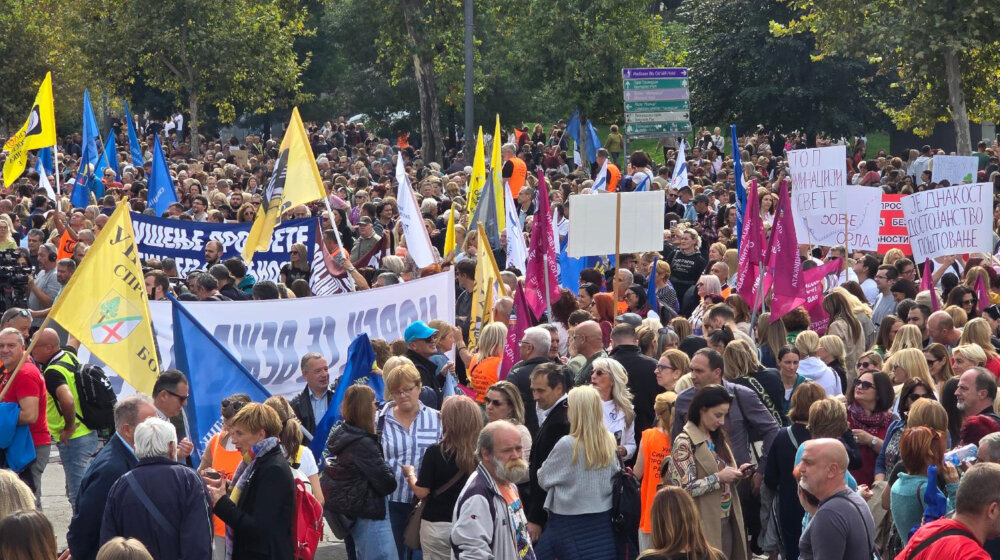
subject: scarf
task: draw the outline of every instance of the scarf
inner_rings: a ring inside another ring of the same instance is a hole
[[[274,437],[267,437],[253,445],[249,452],[245,453],[233,477],[233,483],[234,487],[229,498],[235,503],[238,503],[240,496],[251,480],[255,471],[257,458],[265,454],[278,445],[278,439]],[[226,560],[231,560],[233,548],[233,532],[231,527],[226,525]]]
[[[852,426],[861,429],[870,434],[874,435],[883,434],[878,437],[883,437],[887,429],[894,419],[894,415],[889,411],[869,413],[862,408],[859,404],[855,402],[849,406],[848,411]]]

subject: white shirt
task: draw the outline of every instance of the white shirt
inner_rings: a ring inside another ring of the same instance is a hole
[[[541,409],[536,402],[535,406],[536,408],[536,414],[538,421],[539,428],[545,421],[549,413],[564,400],[568,397],[563,394],[556,402],[553,406],[548,409]]]
[[[628,461],[635,453],[636,447],[634,428],[634,423],[625,425],[625,413],[617,408],[614,400],[602,402],[603,413],[605,427],[614,435],[618,444],[624,447],[626,451],[626,455],[623,459]]]
[[[876,283],[873,278],[869,278],[861,283],[861,287],[870,305],[874,305],[880,293]]]

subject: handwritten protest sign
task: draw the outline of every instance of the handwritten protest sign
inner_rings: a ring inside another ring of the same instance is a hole
[[[902,204],[911,246],[917,263],[929,258],[975,252],[992,252],[992,184],[980,183],[930,190],[903,197]]]
[[[912,255],[908,233],[902,207],[901,198],[905,195],[897,194],[883,194],[881,204],[878,253],[885,255],[890,249],[898,248],[907,256]]]
[[[944,180],[948,181],[950,185],[966,184],[974,182],[977,176],[978,162],[978,158],[974,156],[958,156],[934,155],[932,163],[932,182],[939,183]]]
[[[810,215],[804,210],[793,207],[793,215],[795,222],[797,240],[801,243],[823,246],[845,245],[851,249],[870,251],[877,250],[882,191],[872,187],[843,185],[838,187],[824,188],[824,208],[822,212]]]
[[[820,224],[821,216],[827,216],[826,221],[831,221],[830,216],[842,212],[839,201],[842,187],[848,184],[846,173],[846,146],[841,146],[788,151],[788,156],[793,211],[795,217],[797,239],[801,242],[817,245],[833,245],[834,231],[826,224]]]

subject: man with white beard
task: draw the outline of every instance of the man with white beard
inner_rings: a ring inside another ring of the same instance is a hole
[[[529,466],[524,459],[520,433],[511,422],[499,420],[488,424],[480,433],[477,452],[481,464],[469,478],[456,503],[451,535],[453,557],[459,560],[475,558],[510,558],[535,559],[527,526],[527,519],[514,481],[525,479]]]

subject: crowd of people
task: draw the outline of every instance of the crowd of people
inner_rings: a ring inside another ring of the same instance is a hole
[[[19,404],[18,424],[29,425],[37,459],[0,475],[0,558],[57,558],[55,531],[41,511],[41,480],[54,446],[64,470],[72,518],[66,538],[72,558],[294,558],[297,480],[306,485],[351,558],[746,559],[761,555],[794,559],[1000,557],[1000,418],[994,408],[1000,371],[1000,271],[992,255],[970,254],[935,259],[929,267],[931,290],[919,289],[922,266],[897,249],[881,254],[799,246],[803,270],[840,256],[847,269],[826,279],[822,305],[830,322],[818,328],[803,306],[772,320],[768,308],[758,315],[736,290],[737,254],[734,163],[719,132],[700,131],[687,157],[689,185],[672,187],[673,143],[664,142],[664,167],[641,151],[627,155],[620,170],[621,139],[610,138],[591,169],[571,168],[565,125],[514,130],[501,146],[503,181],[509,185],[526,242],[538,211],[536,169],[547,175],[555,229],[565,243],[574,196],[591,192],[593,171],[608,163],[610,190],[629,191],[645,181],[666,194],[662,251],[620,255],[615,265],[584,269],[509,350],[514,300],[503,294],[477,326],[471,317],[480,246],[466,211],[472,167],[460,152],[444,166],[424,161],[404,137],[390,142],[342,120],[310,126],[310,140],[333,213],[321,202],[289,209],[288,217],[321,216],[327,249],[362,289],[398,284],[453,267],[457,285],[456,317],[408,324],[401,340],[371,340],[384,393],[360,384],[347,388],[339,405],[343,422],[332,430],[319,457],[306,447],[333,401],[336,384],[326,355],[301,355],[302,392],[257,403],[239,393],[218,403],[223,427],[194,464],[192,434],[184,413],[191,389],[183,371],[163,371],[152,392],[119,399],[112,428],[101,433],[81,420],[75,340],[59,329],[38,328],[119,201],[144,214],[155,127],[140,126],[144,164],[134,165],[128,152],[101,179],[105,194],[84,208],[69,205],[80,153],[79,135],[68,136],[57,154],[59,201],[46,198],[37,172],[30,172],[0,199],[0,248],[12,248],[28,275],[24,307],[9,307],[0,319],[0,363],[19,364],[31,337],[37,342],[13,381],[9,369],[0,370],[4,401]],[[188,154],[181,123],[164,141],[178,196],[165,217],[196,222],[249,222],[255,218],[278,153],[276,138],[200,139],[201,153]],[[311,297],[306,247],[294,246],[279,281],[254,279],[240,259],[223,259],[219,242],[207,243],[204,268],[182,279],[171,259],[144,261],[147,296],[216,301]],[[930,188],[930,146],[900,155],[868,154],[860,139],[845,165],[853,183],[900,194]],[[758,132],[739,138],[746,180],[754,179],[766,227],[774,221],[778,187],[786,178],[786,151],[805,146],[806,135]],[[420,270],[408,255],[395,196],[394,157],[404,157],[438,264]],[[996,146],[979,144],[980,180],[1000,185]],[[526,272],[507,264],[505,246],[491,247],[511,295]],[[638,516],[621,515],[629,480],[637,480]],[[377,263],[358,261],[386,238],[386,252]],[[445,237],[453,216],[456,248],[446,252]],[[513,351],[517,362],[504,374],[504,350]],[[445,394],[449,379],[463,388],[456,397]]]

